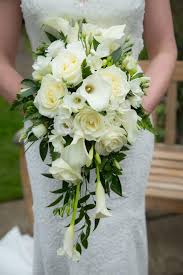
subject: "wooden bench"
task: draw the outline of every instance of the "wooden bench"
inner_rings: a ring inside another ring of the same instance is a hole
[[[165,140],[163,144],[156,144],[152,164],[151,170],[149,178],[149,184],[146,193],[146,206],[147,210],[159,210],[172,213],[183,213],[183,145],[176,145],[176,126],[177,104],[177,86],[178,82],[183,81],[183,62],[177,60],[176,68],[172,78],[172,81],[170,86],[165,100],[166,108]],[[148,65],[148,62],[142,62],[142,65],[145,69]]]
[[[183,81],[183,62],[177,62],[176,69],[172,79],[172,82],[169,88],[166,99],[166,119],[165,140],[164,144],[156,144],[155,149],[149,180],[149,183],[146,194],[146,206],[147,210],[160,210],[168,212],[179,213],[183,213],[183,146],[175,145],[176,141],[176,121],[177,99],[177,81]],[[29,180],[23,147],[21,144],[20,149],[20,165],[22,182],[24,193],[24,198],[28,216],[31,224],[33,223],[32,206],[32,199],[30,185]],[[142,67],[145,69],[148,65],[147,61],[142,62]]]

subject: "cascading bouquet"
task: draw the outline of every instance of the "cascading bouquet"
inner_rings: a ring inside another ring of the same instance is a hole
[[[125,25],[121,25],[104,28],[88,23],[84,20],[73,21],[59,17],[49,19],[44,25],[44,31],[47,37],[47,43],[43,43],[35,52],[36,59],[33,68],[33,79],[26,79],[22,81],[22,88],[11,108],[20,110],[24,112],[25,121],[31,121],[31,125],[24,133],[22,137],[28,145],[40,140],[39,150],[41,158],[44,162],[48,154],[51,161],[48,165],[48,173],[42,176],[59,180],[61,185],[59,190],[51,191],[57,196],[56,200],[48,206],[54,207],[53,214],[62,217],[71,217],[70,223],[66,226],[66,230],[62,248],[58,248],[58,255],[66,255],[74,260],[78,260],[83,248],[88,248],[88,240],[91,231],[96,229],[101,218],[111,217],[111,211],[107,208],[105,198],[106,194],[110,196],[111,191],[123,197],[122,187],[119,177],[123,173],[120,163],[125,157],[126,152],[134,142],[141,129],[153,130],[149,117],[142,108],[142,99],[145,94],[145,90],[149,87],[149,78],[145,77],[140,67],[132,54],[133,44],[128,36],[124,33]],[[90,177],[91,171],[95,171],[96,178],[94,186]]]

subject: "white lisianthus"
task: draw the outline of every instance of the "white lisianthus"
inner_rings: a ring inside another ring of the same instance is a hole
[[[74,26],[71,26],[70,22],[67,20],[61,17],[51,17],[53,18],[49,18],[45,21],[45,25],[50,27],[58,31],[58,32],[62,32],[67,38],[68,43],[72,43],[73,42],[78,41],[78,35],[79,27],[77,21]]]
[[[87,64],[89,65],[92,72],[93,73],[98,70],[101,69],[102,65],[103,65],[103,61],[102,60],[99,56],[95,55],[89,54],[86,59],[87,60]]]
[[[92,51],[92,53],[101,58],[106,57],[112,54],[112,52],[113,52],[119,48],[120,44],[111,40],[105,40],[99,44],[96,50],[97,51]]]
[[[47,132],[47,130],[44,124],[40,124],[38,125],[33,127],[32,130],[33,133],[38,139],[44,136]]]
[[[79,261],[80,259],[80,254],[76,249],[74,245],[74,225],[70,225],[66,231],[65,234],[63,243],[63,247],[58,249],[57,254],[59,256],[67,255],[70,259],[71,257],[73,261]]]
[[[107,111],[116,111],[114,112],[119,111],[117,112],[122,113],[131,109],[131,106],[129,100],[125,100],[123,96],[118,96],[120,97],[115,97],[111,98],[110,103],[110,104]]]
[[[68,45],[66,49],[61,52],[60,53],[52,62],[52,72],[55,78],[62,79],[68,83],[68,84],[75,85],[79,84],[82,80],[82,74],[81,65],[86,56],[85,51],[80,41],[79,41]]]
[[[98,219],[112,216],[108,210],[106,206],[105,195],[104,189],[101,182],[99,181],[97,181],[96,184],[96,210],[95,219]]]
[[[111,86],[109,82],[105,81],[99,74],[95,73],[95,74],[89,76],[85,79],[84,79],[83,83],[79,89],[78,88],[77,93],[83,96],[91,107],[95,110],[97,111],[101,111],[106,109],[109,103],[109,100],[111,96],[112,92]]]
[[[113,110],[109,110],[106,115],[105,118],[106,126],[107,124],[109,128],[112,125],[120,127],[121,125],[121,113],[120,113],[117,111]]]
[[[73,94],[69,94],[65,96],[63,100],[64,104],[70,111],[71,112],[77,113],[80,110],[85,106],[85,101],[84,97],[83,97],[77,93],[71,93]]]
[[[117,67],[114,65],[111,66],[106,68],[99,71],[100,75],[110,84],[112,85],[112,97],[117,97],[122,96],[124,99],[126,96],[130,90],[130,88],[129,83],[128,83],[126,74]]]
[[[34,71],[32,75],[33,79],[37,81],[43,80],[41,79],[46,75],[51,73],[51,57],[38,56],[34,63],[32,67],[33,67]]]
[[[72,117],[63,119],[64,118],[60,115],[56,115],[54,118],[54,128],[58,134],[62,135],[63,136],[72,135],[73,133],[73,119]]]
[[[127,138],[130,143],[134,143],[138,134],[139,131],[138,126],[138,121],[140,118],[137,114],[135,110],[131,110],[129,111],[124,113],[122,117],[122,124],[125,129],[127,133]]]
[[[97,143],[96,141],[95,147],[96,151],[101,155],[108,155],[112,152],[116,152],[120,151],[123,146],[127,143],[126,132],[125,130],[119,127],[115,126],[110,126],[112,127],[108,128],[108,131],[105,136],[101,137],[101,138]]]
[[[128,98],[131,105],[135,108],[139,108],[142,104],[142,97],[137,95],[133,95],[135,96],[131,96]]]
[[[77,133],[82,136],[86,139],[90,141],[91,140],[98,140],[101,136],[105,134],[106,129],[104,121],[104,117],[99,113],[92,109],[88,107],[84,107],[75,117],[74,122],[74,127],[75,133]]]
[[[61,153],[62,153],[63,149],[64,149],[64,145],[66,142],[62,136],[58,134],[55,130],[52,130],[52,134],[50,135],[49,136],[49,142],[52,143],[52,144],[54,148],[54,152]]]
[[[58,110],[57,115],[60,116],[61,119],[70,119],[71,115],[71,113],[69,109],[62,103],[63,104],[59,106]]]
[[[104,28],[101,30],[102,36],[101,40],[110,40],[114,41],[117,40],[121,40],[125,33],[124,32],[126,25],[115,25],[117,26],[113,26],[108,28]]]
[[[141,80],[140,78],[136,78],[136,79],[130,81],[130,89],[133,94],[134,95],[142,97],[144,94],[144,93],[141,87]]]
[[[79,180],[80,182],[82,179],[81,172],[81,168],[88,163],[89,159],[89,157],[85,144],[84,139],[79,139],[76,143],[72,143],[64,148],[62,152],[61,158],[58,159],[52,162],[52,166],[49,170],[55,179],[68,181],[74,184],[77,184]]]
[[[66,94],[67,90],[63,82],[62,81],[58,81],[51,75],[46,75],[42,80],[41,86],[36,97],[35,96],[34,103],[35,105],[38,109],[40,114],[47,117],[52,118],[55,116],[58,111],[59,106],[61,101],[61,98]]]
[[[60,53],[58,52],[60,52],[65,49],[63,41],[59,40],[58,40],[56,41],[55,41],[49,45],[49,47],[47,49],[47,56],[54,58]]]
[[[137,61],[133,56],[129,55],[127,55],[123,61],[122,66],[123,68],[127,70],[131,75],[132,73],[132,75],[136,73],[138,69],[137,65]]]

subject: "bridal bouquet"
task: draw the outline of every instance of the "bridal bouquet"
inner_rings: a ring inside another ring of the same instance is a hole
[[[58,248],[58,255],[66,255],[75,260],[79,260],[82,250],[88,248],[88,241],[91,231],[96,229],[101,218],[110,217],[112,213],[107,207],[105,197],[114,191],[118,196],[123,196],[122,186],[119,177],[122,173],[121,161],[125,158],[125,154],[135,140],[141,129],[153,130],[149,117],[142,108],[142,99],[145,94],[145,90],[149,87],[149,78],[145,77],[142,70],[132,55],[133,44],[130,39],[125,33],[125,25],[121,25],[104,28],[88,23],[84,20],[70,21],[59,17],[50,19],[43,25],[47,43],[43,43],[34,53],[36,58],[33,67],[32,79],[26,79],[22,81],[22,88],[11,108],[22,110],[26,121],[31,121],[31,125],[24,133],[22,137],[29,146],[39,140],[39,152],[43,161],[47,161],[48,167],[48,173],[43,176],[60,181],[60,189],[51,191],[57,198],[48,207],[54,207],[53,214],[62,217],[71,217],[68,226],[66,223],[66,230],[62,248]],[[91,173],[95,175],[95,185],[92,181]]]

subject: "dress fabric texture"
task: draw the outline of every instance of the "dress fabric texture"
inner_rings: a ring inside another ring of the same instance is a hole
[[[91,235],[88,250],[84,251],[79,263],[74,263],[64,257],[60,257],[56,255],[57,249],[61,246],[65,230],[65,221],[58,217],[54,217],[52,213],[52,209],[45,207],[56,198],[49,192],[60,187],[60,182],[46,178],[40,174],[47,173],[48,168],[41,160],[39,154],[39,142],[36,142],[26,153],[27,163],[33,195],[33,207],[35,219],[34,232],[34,258],[33,275],[40,275],[131,275],[148,275],[148,260],[146,230],[145,215],[145,190],[147,183],[153,149],[154,139],[152,134],[146,131],[141,131],[135,143],[128,153],[126,159],[122,162],[123,172],[121,179],[124,197],[122,198],[113,195],[107,199],[107,204],[112,212],[112,217],[101,220],[101,222],[97,230]],[[133,53],[137,58],[143,46],[142,36],[145,0],[89,0],[81,7],[78,0],[23,0],[21,5],[25,21],[26,27],[32,45],[33,51],[43,41],[46,39],[44,34],[41,30],[41,26],[46,18],[52,16],[66,16],[74,18],[86,18],[88,22],[94,23],[106,27],[119,24],[126,24],[126,30],[131,36],[134,42]]]

